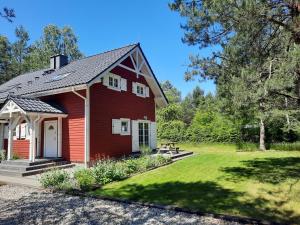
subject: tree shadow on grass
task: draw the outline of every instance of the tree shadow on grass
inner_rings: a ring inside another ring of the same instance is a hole
[[[242,161],[243,165],[239,167],[230,167],[222,168],[222,171],[227,173],[228,179],[236,182],[237,181],[249,179],[257,180],[257,181],[265,183],[278,184],[285,181],[289,179],[298,180],[300,179],[300,157],[287,157],[283,158],[272,158],[256,159],[252,160]]]
[[[168,205],[173,205],[206,213],[210,213],[236,215],[244,216],[262,220],[266,220],[270,221],[290,224],[300,221],[300,215],[294,215],[294,212],[276,208],[268,208],[273,203],[269,200],[264,198],[245,198],[246,193],[242,192],[237,192],[224,188],[216,183],[214,182],[197,182],[193,183],[173,182],[166,182],[168,183],[141,185],[129,184],[117,189],[108,189],[106,194],[116,197],[124,198],[146,202]]]

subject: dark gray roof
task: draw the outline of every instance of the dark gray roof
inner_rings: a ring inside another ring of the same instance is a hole
[[[20,97],[12,96],[8,96],[7,101],[11,100],[14,102],[21,108],[26,112],[34,112],[47,113],[64,114],[64,112],[50,105],[49,104],[37,99]]]
[[[133,44],[120,48],[116,49],[92,56],[71,62],[65,66],[49,74],[43,75],[45,69],[20,75],[1,85],[0,88],[0,101],[2,102],[6,99],[9,94],[17,96],[24,95],[28,95],[39,92],[44,91],[73,86],[84,84],[86,84],[95,78],[100,74],[104,72],[113,64],[120,59],[137,46],[140,44]]]

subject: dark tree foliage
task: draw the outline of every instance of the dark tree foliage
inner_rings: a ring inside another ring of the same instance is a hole
[[[221,1],[215,0],[176,0],[168,6],[173,10],[179,12],[181,16],[186,17],[186,23],[182,25],[184,32],[183,42],[189,45],[196,45],[200,48],[211,46],[218,46],[221,50],[213,53],[210,57],[201,57],[197,55],[191,57],[190,68],[185,75],[186,80],[190,80],[195,76],[199,76],[203,79],[214,79],[217,85],[218,95],[223,101],[224,112],[234,116],[240,123],[241,128],[249,122],[249,118],[255,119],[260,126],[260,148],[265,150],[265,126],[272,118],[277,116],[286,118],[286,125],[290,129],[297,127],[299,116],[299,106],[300,100],[300,74],[299,70],[300,52],[299,46],[300,42],[300,2],[289,0],[247,0],[239,1],[225,0]]]
[[[2,11],[0,11],[0,16],[4,18],[8,21],[11,22],[13,22],[13,18],[15,18],[16,17],[14,9],[9,8],[5,7],[4,7]]]

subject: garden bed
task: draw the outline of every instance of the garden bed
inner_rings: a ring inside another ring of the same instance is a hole
[[[139,157],[133,157],[121,159],[120,160],[104,159],[98,160],[92,167],[88,168],[81,168],[74,171],[58,170],[53,170],[42,175],[40,181],[43,187],[48,188],[55,190],[64,190],[73,192],[84,191],[82,192],[94,190],[101,187],[101,186],[112,182],[117,181],[123,180],[137,174],[145,172],[171,163],[173,161],[170,157],[157,154],[158,155],[153,155],[146,153],[148,154],[143,154]]]

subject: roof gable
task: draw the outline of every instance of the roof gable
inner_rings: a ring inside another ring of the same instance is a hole
[[[9,96],[6,102],[2,108],[1,107],[0,113],[22,112],[24,115],[28,112],[41,113],[45,113],[64,114],[64,112],[59,109],[52,106],[47,103],[42,101],[38,99],[26,98],[21,97]]]

